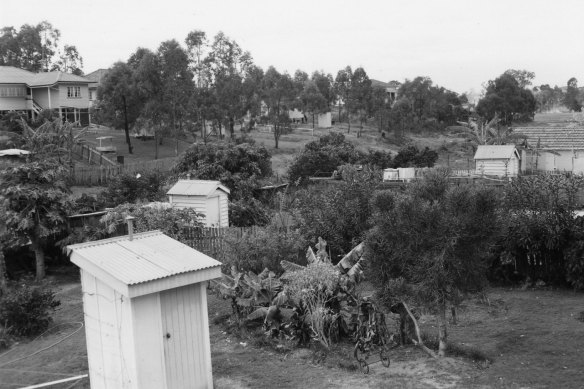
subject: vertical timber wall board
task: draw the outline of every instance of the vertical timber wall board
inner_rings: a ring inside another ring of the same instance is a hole
[[[85,310],[86,339],[88,350],[90,377],[92,388],[135,388],[135,377],[134,354],[127,355],[119,350],[133,350],[132,325],[130,299],[122,295],[82,269],[82,281],[84,293],[83,297]]]
[[[160,299],[164,337],[164,349],[167,385],[168,389],[181,388],[212,388],[209,333],[208,328],[208,319],[205,313],[206,299],[206,291],[204,282],[162,292]],[[190,342],[185,341],[190,338]]]
[[[160,293],[155,293],[142,296],[132,299],[132,306],[134,318],[134,337],[140,340],[135,343],[135,352],[137,360],[137,369],[138,383],[137,388],[144,389],[167,389],[166,380],[166,375],[164,361],[163,338],[164,336],[161,316]]]

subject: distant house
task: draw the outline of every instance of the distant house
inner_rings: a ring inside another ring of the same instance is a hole
[[[371,79],[371,83],[372,87],[380,87],[384,89],[386,93],[387,97],[387,102],[392,103],[396,101],[397,97],[397,92],[401,84],[397,81],[391,81],[387,83],[379,80]]]
[[[167,193],[170,203],[173,207],[181,209],[188,208],[192,208],[197,212],[204,214],[203,222],[206,226],[225,227],[229,227],[228,204],[228,196],[230,192],[228,188],[224,186],[218,181],[196,180],[179,180]]]
[[[74,122],[78,121],[83,125],[90,124],[89,105],[89,86],[94,83],[87,78],[59,71],[40,73],[36,73],[10,66],[0,66],[0,113],[10,111],[26,112],[30,118],[34,118],[43,110],[53,110],[64,120]]]
[[[94,106],[98,100],[97,91],[98,87],[102,85],[103,80],[109,71],[109,69],[99,69],[95,71],[85,75],[84,77],[89,80],[94,82],[89,85],[89,101],[90,107]]]
[[[521,152],[522,164],[521,171],[555,171],[559,172],[563,171],[577,173],[581,174],[584,173],[584,128],[558,127],[522,127],[513,129],[514,133],[526,136],[525,146]]]
[[[514,145],[479,145],[474,157],[476,167],[475,168],[475,174],[483,176],[515,177],[519,174],[520,158],[519,153]]]

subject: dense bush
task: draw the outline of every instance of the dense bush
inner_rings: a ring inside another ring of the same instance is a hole
[[[166,194],[164,190],[165,180],[165,174],[155,171],[149,171],[138,174],[132,174],[126,173],[117,176],[109,182],[105,191],[101,192],[99,201],[103,202],[108,207],[115,207],[121,204],[128,203],[133,203],[139,201],[166,201]]]
[[[576,282],[568,277],[564,253],[565,249],[571,241],[570,269],[573,274],[578,274],[579,270],[577,259],[573,256],[578,252],[578,245],[577,241],[581,236],[574,217],[574,211],[577,205],[576,196],[579,188],[584,184],[584,180],[580,177],[559,175],[555,176],[541,176],[518,177],[505,189],[505,204],[507,216],[507,229],[503,243],[505,257],[513,260],[516,268],[519,273],[529,277],[532,282],[539,280],[559,285],[564,284],[569,278],[571,283]]]
[[[218,142],[205,144],[195,144],[182,154],[173,169],[174,173],[180,176],[184,176],[188,173],[193,179],[219,180],[231,190],[230,199],[235,200],[250,196],[250,188],[257,186],[255,179],[271,176],[271,156],[265,147],[249,143],[231,143]]]
[[[584,218],[579,217],[575,222],[568,240],[570,242],[564,251],[565,269],[566,280],[576,289],[584,289]]]
[[[381,178],[381,171],[373,170],[366,167],[360,171],[351,166],[344,166],[340,168],[343,179],[341,183],[323,188],[315,187],[309,187],[298,192],[298,200],[296,204],[299,217],[298,223],[303,236],[308,241],[315,242],[319,236],[328,242],[333,262],[336,263],[341,256],[347,253],[363,239],[366,232],[371,226],[369,219],[371,213],[370,200],[371,194]]]
[[[409,145],[399,150],[393,161],[393,167],[397,168],[398,167],[433,167],[438,159],[438,153],[426,147],[420,151],[415,145]]]
[[[357,162],[361,159],[362,154],[358,152],[353,144],[345,140],[344,134],[332,132],[317,140],[306,144],[305,149],[297,155],[293,163],[289,168],[287,173],[290,181],[304,183],[309,177],[319,173],[324,173],[330,176],[335,171],[338,166],[345,164],[352,164]]]
[[[47,329],[52,320],[51,313],[56,307],[60,305],[59,301],[55,299],[55,294],[50,290],[23,285],[14,290],[7,293],[0,301],[0,323],[3,323],[14,336],[32,336],[40,333]]]
[[[225,240],[226,244],[225,255],[227,259],[224,263],[225,267],[229,268],[233,265],[240,271],[252,271],[259,274],[263,269],[267,268],[279,274],[283,271],[280,262],[284,260],[295,263],[299,263],[299,258],[303,258],[301,254],[306,247],[303,239],[297,230],[283,228],[275,217],[266,227],[258,229],[254,232],[245,233],[240,239],[236,234],[228,235]]]
[[[241,199],[230,202],[229,207],[229,217],[230,225],[236,227],[264,226],[269,222],[270,216],[265,206],[259,201],[253,198],[248,198],[246,199]]]

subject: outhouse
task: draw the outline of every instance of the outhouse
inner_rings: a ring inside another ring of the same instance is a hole
[[[157,231],[133,234],[130,227],[130,235],[68,246],[72,262],[81,268],[82,289],[87,350],[91,388],[141,389],[213,388],[207,308],[207,281],[221,276],[220,262]]]
[[[505,177],[516,177],[519,171],[520,159],[518,151],[514,145],[479,145],[474,157],[476,167],[475,168],[475,174],[483,176],[483,175]]]
[[[169,197],[169,201],[172,206],[180,209],[191,208],[204,215],[203,222],[208,227],[229,227],[228,206],[228,196],[230,192],[228,188],[223,185],[218,181],[184,179],[177,182],[167,193]]]

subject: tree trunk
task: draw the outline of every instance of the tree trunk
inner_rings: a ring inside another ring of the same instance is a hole
[[[0,247],[0,297],[7,293],[8,291],[6,266],[4,254],[2,247]]]
[[[159,145],[158,138],[158,134],[155,130],[155,160],[159,159],[158,158],[158,151]]]
[[[126,142],[128,146],[129,155],[133,153],[133,148],[131,144],[131,141],[129,133],[129,127],[127,113],[126,99],[125,96],[122,96],[124,107],[124,126]]]
[[[314,131],[315,127],[315,115],[316,114],[312,113],[312,128]]]
[[[438,356],[444,357],[447,345],[447,332],[446,309],[446,304],[443,302],[439,304],[438,320],[439,342],[439,347]]]
[[[274,124],[274,133],[275,145],[275,149],[278,149],[279,137],[279,128],[278,124]]]
[[[45,276],[45,266],[44,251],[42,247],[41,243],[35,240],[31,239],[32,245],[31,243],[31,248],[35,255],[36,271],[36,280],[41,281]]]

